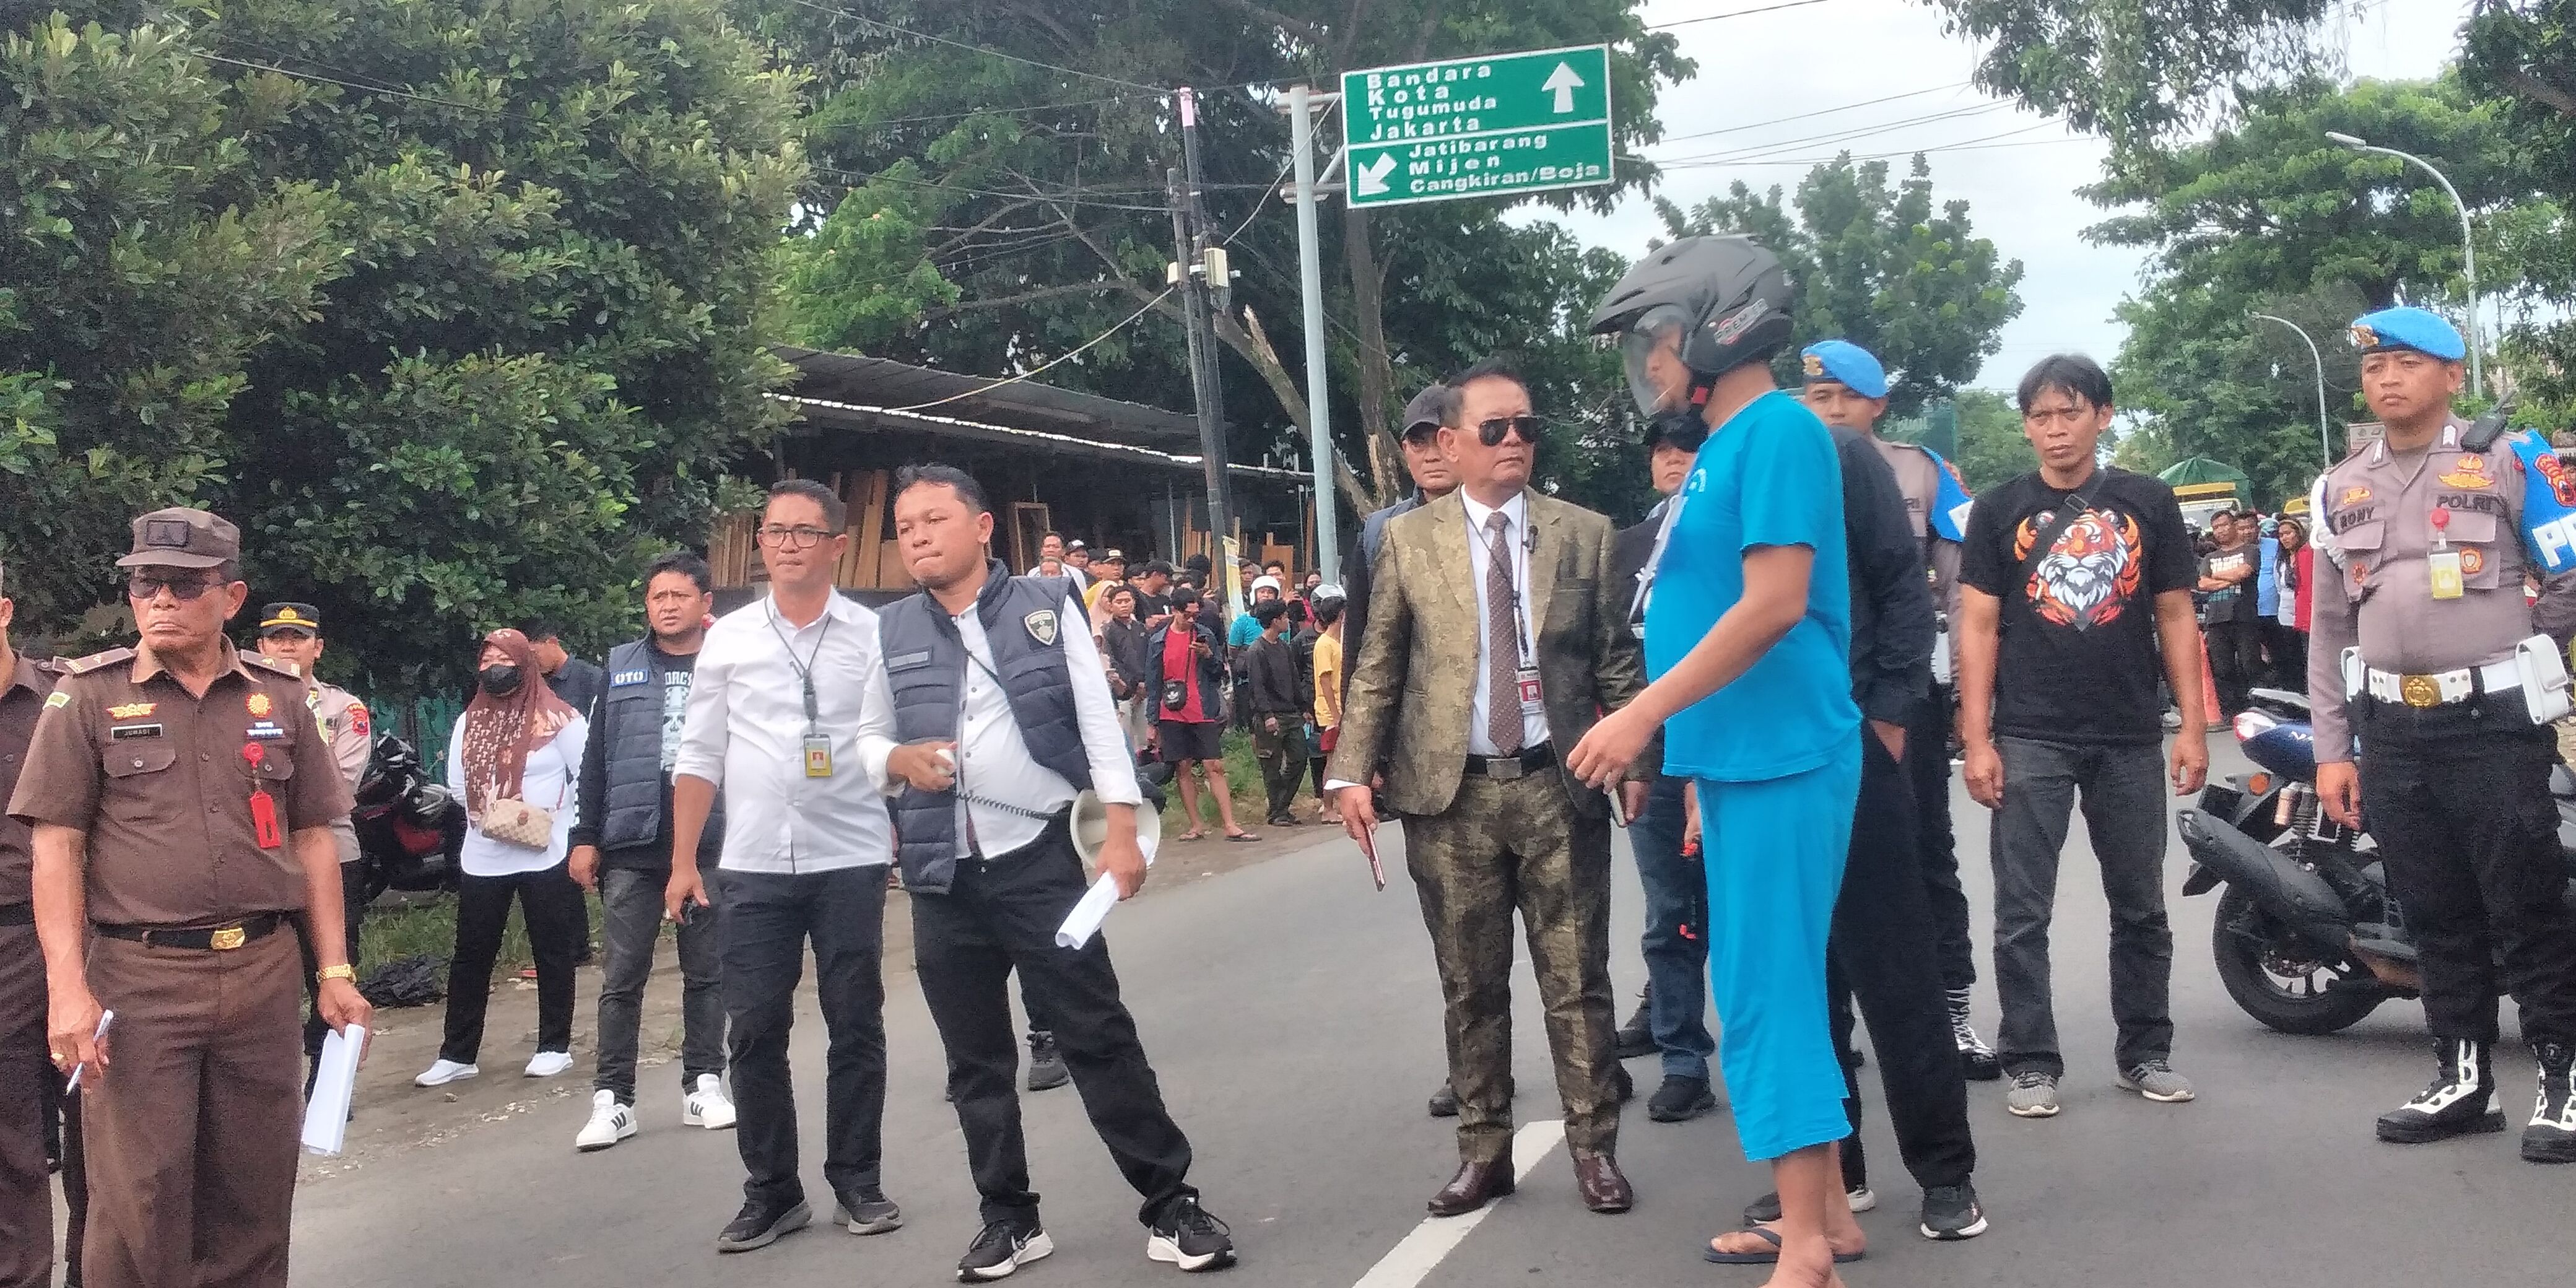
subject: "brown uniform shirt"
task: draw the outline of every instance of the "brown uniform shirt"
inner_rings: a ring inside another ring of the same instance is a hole
[[[1870,441],[1895,474],[1904,499],[1913,534],[1924,546],[1935,605],[1954,631],[1960,620],[1960,544],[1934,535],[1928,520],[1934,506],[1938,504],[1942,469],[1931,453],[1917,446],[1890,442],[1872,433]]]
[[[306,881],[291,838],[296,830],[328,827],[348,814],[352,798],[306,705],[306,681],[224,644],[222,668],[202,699],[194,698],[145,651],[117,650],[72,664],[40,721],[8,812],[27,823],[74,827],[87,833],[86,897],[92,922],[185,928],[221,925],[262,913],[303,909]],[[256,787],[272,796],[283,841],[272,849],[257,844],[250,801]],[[244,753],[252,745],[262,750],[255,768]]]
[[[362,780],[371,756],[372,739],[370,714],[362,701],[346,690],[317,680],[308,689],[308,704],[316,718],[335,767],[353,792]],[[352,822],[345,817],[333,826],[340,862],[349,864],[362,856]]]
[[[50,666],[41,667],[31,659],[0,652],[0,803],[11,795],[25,765],[29,744],[46,699],[56,680]],[[14,818],[0,816],[0,906],[31,902],[32,828]]]

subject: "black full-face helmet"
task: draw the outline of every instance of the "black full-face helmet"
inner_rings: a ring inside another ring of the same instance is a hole
[[[1646,256],[1624,275],[1594,312],[1589,331],[1620,334],[1628,377],[1640,411],[1649,418],[1704,404],[1716,379],[1739,365],[1768,358],[1791,341],[1790,282],[1777,256],[1747,236],[1703,236],[1681,239]]]

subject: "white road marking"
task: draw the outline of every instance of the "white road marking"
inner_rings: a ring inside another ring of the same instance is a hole
[[[1491,1203],[1475,1212],[1452,1218],[1428,1217],[1360,1278],[1354,1288],[1416,1288],[1495,1209]],[[1560,1120],[1529,1122],[1516,1131],[1512,1146],[1516,1183],[1525,1181],[1539,1161],[1563,1141],[1565,1124]]]

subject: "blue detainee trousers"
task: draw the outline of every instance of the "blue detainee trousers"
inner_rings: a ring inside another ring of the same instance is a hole
[[[1707,881],[1711,994],[1720,1024],[1719,1059],[1744,1152],[1749,1160],[1762,1161],[1844,1138],[1851,1130],[1844,1108],[1844,1080],[1831,1040],[1826,984],[1827,945],[1847,852],[1860,773],[1861,749],[1857,733],[1844,751],[1822,767],[1763,782],[1698,782]]]

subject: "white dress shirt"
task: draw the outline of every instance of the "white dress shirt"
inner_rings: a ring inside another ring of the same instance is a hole
[[[1008,854],[1036,841],[1047,822],[1022,810],[1050,816],[1073,801],[1078,792],[1067,779],[1033,759],[1002,687],[993,679],[998,667],[981,620],[972,606],[950,617],[970,658],[964,663],[962,729],[955,757],[958,769],[957,836],[962,850],[969,835],[986,859]],[[1109,689],[1097,646],[1086,630],[1079,603],[1071,600],[1057,613],[1057,639],[1066,655],[1076,713],[1095,792],[1105,803],[1139,805],[1134,758]],[[891,683],[881,667],[874,676],[875,701],[892,711]],[[882,756],[870,763],[870,774],[888,790],[898,789]],[[1005,629],[1026,629],[1022,623],[1011,622]]]
[[[882,766],[895,738],[891,703],[871,700],[883,690],[884,670],[876,615],[836,592],[822,615],[801,629],[787,622],[767,597],[724,616],[708,631],[696,664],[681,741],[671,772],[713,782],[724,792],[726,817],[720,868],[731,872],[801,874],[891,862],[892,830],[886,803],[868,766]],[[805,748],[808,726],[798,665],[809,667],[818,704],[813,730],[829,740],[833,772],[829,778],[807,777]]]
[[[483,834],[478,826],[469,826],[459,853],[460,870],[470,876],[495,877],[542,871],[566,861],[569,833],[577,821],[580,763],[587,740],[587,722],[577,714],[550,741],[529,751],[523,768],[520,800],[552,813],[553,833],[548,848],[542,851],[496,840]],[[454,724],[447,760],[448,788],[458,801],[467,800],[464,764],[464,743],[467,719],[460,717]]]
[[[1491,639],[1487,586],[1492,537],[1485,527],[1494,509],[1477,502],[1460,490],[1469,529],[1470,581],[1475,595],[1478,648],[1468,736],[1469,754],[1488,756],[1500,753],[1488,735],[1490,703],[1496,700],[1519,704],[1518,692],[1493,695],[1487,659],[1498,650],[1512,659],[1515,672],[1521,666],[1521,638]],[[1537,633],[1529,582],[1529,533],[1525,496],[1517,492],[1499,508],[1506,520],[1504,537],[1512,560],[1512,583],[1517,592],[1517,611],[1530,648],[1529,661],[1535,665]],[[1539,747],[1550,739],[1544,710],[1531,710],[1523,715],[1523,750]]]

